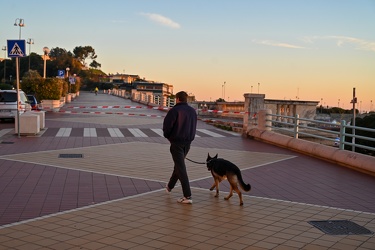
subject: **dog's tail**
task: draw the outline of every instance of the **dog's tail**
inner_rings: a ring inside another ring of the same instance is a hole
[[[251,186],[250,184],[246,184],[243,180],[242,177],[241,172],[238,172],[237,175],[237,177],[241,186],[241,187],[244,191],[249,192],[251,190]]]

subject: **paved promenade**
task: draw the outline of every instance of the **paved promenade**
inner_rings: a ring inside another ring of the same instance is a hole
[[[175,201],[182,196],[181,186],[177,186],[169,195],[164,188],[170,176],[173,164],[169,151],[169,143],[162,135],[161,129],[165,113],[115,96],[84,92],[72,102],[65,105],[59,113],[46,112],[46,127],[39,135],[18,137],[14,132],[14,122],[0,122],[0,249],[174,249],[340,249],[375,249],[375,194],[375,178],[337,165],[281,148],[244,138],[238,134],[220,130],[199,120],[197,135],[187,158],[204,163],[208,153],[230,160],[241,168],[244,180],[252,185],[252,190],[244,195],[244,206],[239,206],[239,200],[236,194],[228,201],[223,199],[229,190],[227,182],[222,182],[220,198],[214,198],[214,191],[208,191],[214,180],[206,166],[186,161],[193,194],[193,205],[179,204]],[[334,221],[330,232],[323,231],[313,225],[312,221]],[[341,224],[342,220],[352,222],[362,228],[348,226],[349,232]]]

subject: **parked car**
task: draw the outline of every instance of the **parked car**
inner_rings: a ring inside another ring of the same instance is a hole
[[[0,90],[0,120],[7,119],[14,119],[17,115],[17,91],[15,90]],[[25,93],[21,90],[19,91],[20,99],[20,103],[19,107],[20,114],[24,113],[26,111],[30,111],[31,107],[28,102],[28,99]]]
[[[29,95],[28,93],[27,97],[32,110],[40,110],[40,103],[39,103],[34,95]]]

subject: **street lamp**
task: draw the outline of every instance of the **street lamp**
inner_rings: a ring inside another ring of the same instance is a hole
[[[259,91],[260,83],[258,83],[258,93],[259,95]]]
[[[70,68],[68,66],[66,69],[67,75],[67,79],[69,76],[69,72]],[[71,84],[69,80],[69,89],[68,91],[70,94],[71,90]]]
[[[5,46],[3,46],[2,49],[4,52],[4,84],[6,81],[6,53],[7,47]]]
[[[19,40],[21,40],[21,28],[25,26],[24,19],[20,18],[16,18],[15,21],[14,26],[19,26]],[[20,58],[19,60],[17,56],[16,61],[16,62],[18,65],[19,71],[20,69]],[[19,101],[19,95],[18,91],[19,91],[17,87],[17,91],[18,95],[17,93],[18,98],[17,101]],[[17,77],[19,78],[18,74]]]
[[[34,40],[31,38],[30,37],[27,41],[27,44],[29,44],[29,72],[30,70],[30,65],[31,51],[31,44],[34,44]]]
[[[43,78],[46,78],[46,57],[50,51],[48,47],[44,47],[43,49],[44,55],[44,73]]]
[[[224,86],[223,84],[224,88],[224,102],[225,100],[225,86],[226,82],[224,80]]]
[[[18,26],[20,27],[19,32],[19,39],[21,39],[21,28],[25,26],[24,21],[24,19],[18,18],[15,20],[14,26]]]

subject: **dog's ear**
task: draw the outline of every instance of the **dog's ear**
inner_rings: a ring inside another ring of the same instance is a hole
[[[208,162],[211,158],[211,157],[208,152],[207,160]]]
[[[214,158],[215,159],[219,158],[218,157],[218,154],[216,154]]]

